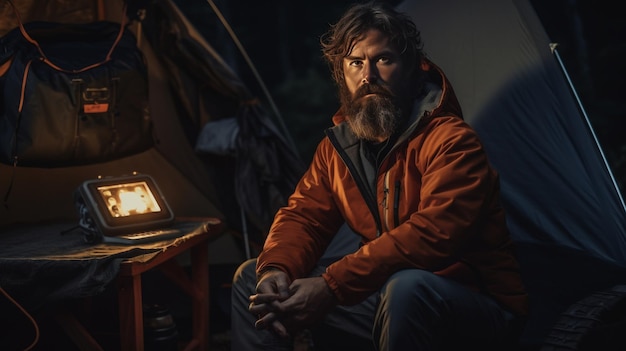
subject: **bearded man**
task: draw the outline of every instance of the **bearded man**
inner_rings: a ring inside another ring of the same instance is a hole
[[[322,50],[339,90],[341,109],[332,117],[334,123],[318,146],[311,163],[286,205],[278,211],[259,256],[242,264],[233,278],[231,328],[232,350],[293,350],[293,335],[304,329],[313,331],[317,344],[314,350],[346,344],[320,335],[320,330],[341,332],[325,334],[341,335],[365,342],[360,344],[376,350],[454,350],[458,348],[508,350],[527,313],[528,296],[523,286],[501,204],[498,174],[490,164],[477,134],[462,118],[461,109],[450,84],[441,69],[425,57],[419,32],[409,17],[383,3],[372,3],[353,5],[321,38]],[[321,264],[320,259],[331,241],[344,223],[360,237],[360,248],[329,264]]]

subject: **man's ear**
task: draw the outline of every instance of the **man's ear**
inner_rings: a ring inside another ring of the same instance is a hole
[[[422,71],[427,72],[432,68],[431,64],[429,60],[423,57],[420,61],[420,62],[419,66]]]

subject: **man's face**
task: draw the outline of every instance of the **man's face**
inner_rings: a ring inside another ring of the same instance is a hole
[[[410,71],[400,59],[400,54],[394,46],[390,44],[387,37],[377,30],[369,30],[362,39],[356,43],[351,52],[343,60],[343,66],[345,83],[340,89],[341,102],[344,107],[348,123],[353,132],[360,138],[378,142],[386,140],[398,128],[403,117],[402,106],[407,102]]]

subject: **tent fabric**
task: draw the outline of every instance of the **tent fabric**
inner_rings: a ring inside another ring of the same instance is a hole
[[[415,21],[421,32],[426,54],[446,72],[461,104],[465,118],[479,133],[492,163],[500,173],[503,204],[508,214],[508,224],[514,241],[518,248],[522,269],[531,296],[531,319],[525,338],[536,342],[541,340],[566,305],[583,297],[588,293],[624,282],[626,267],[626,213],[624,205],[594,135],[552,50],[551,43],[531,4],[525,0],[480,0],[474,1],[452,0],[406,0],[399,4],[398,9],[407,12]]]

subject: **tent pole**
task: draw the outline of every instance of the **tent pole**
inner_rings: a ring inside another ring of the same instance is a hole
[[[551,51],[555,56],[560,67],[562,72],[566,78],[570,88],[575,98],[580,110],[591,133],[596,144],[609,175],[621,204],[624,211],[626,214],[626,205],[616,180],[615,178],[597,137],[594,131],[593,127],[573,84],[562,61],[557,49],[558,43],[551,43],[550,46]]]
[[[243,237],[244,241],[244,245],[245,249],[246,259],[250,259],[251,257],[249,241],[249,236],[248,232],[247,227],[245,212],[242,206],[240,206],[240,212],[242,224]]]
[[[285,133],[287,139],[291,147],[297,150],[296,145],[292,138],[286,125],[279,111],[261,77],[247,53],[245,49],[228,23],[212,0],[206,0],[210,5],[228,32],[240,51],[255,76],[276,116],[280,125]]]

